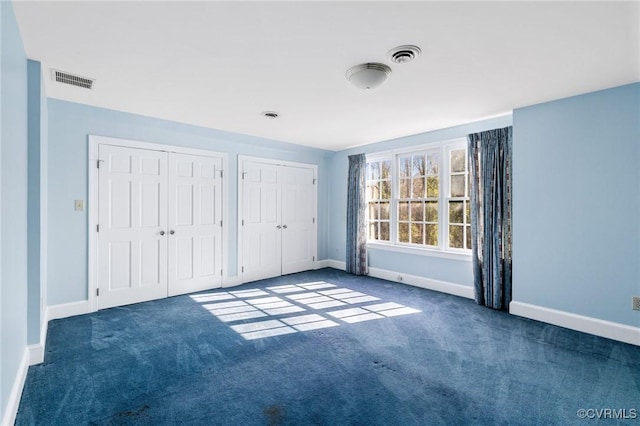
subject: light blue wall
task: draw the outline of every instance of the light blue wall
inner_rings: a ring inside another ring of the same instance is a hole
[[[41,267],[47,264],[43,261],[46,254],[41,243],[43,235],[41,228],[42,223],[46,217],[46,203],[42,203],[43,196],[42,185],[44,180],[41,175],[42,167],[46,160],[46,131],[47,127],[46,118],[46,100],[40,62],[28,60],[28,166],[28,326],[28,344],[40,343],[40,331],[44,317],[41,307],[41,299],[44,295],[44,272]]]
[[[0,408],[4,416],[10,391],[16,378],[20,363],[25,352],[27,343],[27,63],[22,42],[11,2],[1,1],[0,31],[2,64],[1,85],[1,163],[0,167],[1,201],[0,209],[1,249],[0,285],[1,289],[1,345]]]
[[[48,200],[48,305],[54,305],[87,299],[87,233],[88,219],[87,212],[78,212],[73,209],[75,199],[87,200],[88,194],[87,158],[88,154],[88,134],[211,150],[228,153],[229,167],[225,175],[229,180],[229,206],[228,213],[229,239],[229,276],[236,276],[237,269],[237,155],[248,155],[290,161],[318,164],[318,259],[327,258],[327,232],[328,162],[332,152],[249,136],[236,134],[141,116],[52,99],[48,101],[49,124]]]
[[[640,84],[639,83],[514,110],[513,193],[513,297],[516,301],[634,326],[640,326],[640,312],[631,310],[631,297],[640,294]]]
[[[368,154],[421,145],[432,142],[444,141],[464,137],[470,133],[491,129],[505,127],[511,125],[511,115],[406,137],[363,146],[335,153],[331,161],[330,212],[329,218],[330,228],[328,248],[329,252],[329,258],[345,262],[346,238],[346,215],[348,156],[357,153],[363,153]],[[473,282],[471,264],[472,262],[386,251],[388,250],[369,249],[369,266],[458,284],[471,286]]]

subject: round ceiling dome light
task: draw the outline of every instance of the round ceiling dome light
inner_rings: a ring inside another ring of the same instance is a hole
[[[279,113],[278,113],[274,111],[265,111],[260,114],[266,118],[273,119],[275,119],[279,117]]]
[[[346,77],[348,81],[358,88],[366,90],[372,89],[382,84],[391,73],[391,68],[385,64],[377,63],[365,63],[352,67],[346,71]]]
[[[399,64],[406,63],[411,61],[421,53],[421,49],[417,46],[413,45],[403,45],[390,50],[387,54],[388,59],[393,63],[397,63]]]

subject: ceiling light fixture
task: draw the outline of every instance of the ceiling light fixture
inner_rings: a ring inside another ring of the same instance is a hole
[[[399,64],[406,63],[411,61],[421,53],[421,49],[417,46],[413,45],[403,45],[392,49],[386,54],[390,62]]]
[[[278,113],[274,111],[265,111],[260,114],[263,116],[270,119],[275,119],[279,117],[279,113]]]
[[[367,63],[363,64],[357,65],[347,70],[346,75],[347,80],[355,86],[361,89],[367,90],[375,88],[383,83],[391,73],[391,68],[385,64],[377,63]]]

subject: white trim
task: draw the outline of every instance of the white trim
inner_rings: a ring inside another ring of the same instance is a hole
[[[13,385],[10,392],[2,420],[2,426],[14,425],[16,417],[28,370],[30,354],[28,348],[25,349],[15,377]]]
[[[247,161],[266,164],[273,165],[277,165],[293,167],[304,168],[314,168],[315,172],[314,174],[314,178],[317,178],[317,164],[311,163],[298,162],[288,161],[272,158],[257,157],[244,155],[238,155],[238,165],[240,165],[243,161]],[[240,181],[242,176],[240,171]]]
[[[264,164],[310,169],[313,170],[314,185],[313,208],[315,220],[313,241],[314,249],[314,257],[317,258],[318,254],[318,185],[318,165],[313,163],[295,162],[268,158],[256,157],[244,155],[237,155],[237,213],[236,221],[237,227],[237,265],[236,265],[238,277],[240,284],[244,283],[243,272],[242,270],[243,266],[243,202],[243,178],[244,162],[254,162]],[[318,269],[316,259],[313,269]]]
[[[327,259],[323,260],[318,260],[315,264],[314,270],[315,269],[321,269],[323,268],[330,267],[329,262],[331,262]]]
[[[332,259],[326,259],[328,260],[323,260],[323,262],[326,262],[326,266],[332,268],[344,271],[346,270],[346,262]]]
[[[68,303],[49,306],[48,309],[47,321],[75,316],[80,315],[86,314],[94,311],[91,307],[89,300],[83,300],[85,301],[80,301]]]
[[[432,279],[424,277],[407,274],[400,272],[391,271],[377,268],[369,268],[369,276],[383,279],[394,282],[411,285],[417,287],[454,295],[471,299],[474,299],[474,292],[472,287],[454,283]]]
[[[367,243],[367,247],[372,250],[381,250],[404,253],[419,256],[426,256],[435,257],[464,262],[471,262],[472,258],[471,254],[463,253],[459,253],[419,247],[414,247],[398,244],[375,242],[371,241]]]
[[[41,364],[44,360],[44,353],[45,347],[40,343],[29,345],[27,347],[29,354],[29,366],[34,365]]]
[[[44,357],[46,346],[46,340],[48,328],[49,317],[49,311],[47,306],[42,313],[39,342],[28,346],[29,354],[29,365],[36,365],[44,362]]]
[[[88,198],[87,211],[89,224],[88,233],[88,301],[89,311],[67,315],[58,318],[98,311],[96,292],[97,284],[97,260],[98,234],[95,230],[98,223],[98,168],[94,166],[99,159],[98,146],[104,144],[125,147],[158,151],[212,157],[221,159],[223,172],[222,185],[222,249],[223,283],[228,277],[229,220],[226,219],[229,207],[228,153],[163,144],[93,135],[88,135],[88,166],[89,170],[88,177]]]
[[[599,319],[566,312],[517,301],[512,301],[509,306],[509,311],[511,314],[578,331],[634,345],[640,346],[640,327],[635,327]]]
[[[88,300],[91,312],[97,310],[97,304],[96,289],[98,280],[97,277],[98,272],[96,259],[98,252],[98,237],[97,232],[95,232],[98,221],[98,185],[99,181],[97,168],[94,166],[98,160],[98,142],[93,135],[88,135],[88,202],[86,206],[87,210],[88,224],[88,283]]]

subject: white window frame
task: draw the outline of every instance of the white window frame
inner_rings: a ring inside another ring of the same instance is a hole
[[[450,191],[450,170],[449,154],[453,150],[467,147],[466,137],[443,141],[439,141],[401,149],[368,154],[366,156],[367,163],[385,160],[391,160],[392,194],[390,205],[390,241],[368,240],[367,244],[369,248],[412,254],[424,255],[471,262],[471,250],[465,249],[448,248],[449,229],[448,203]],[[428,151],[438,149],[440,153],[439,176],[438,223],[438,247],[420,246],[409,243],[398,243],[398,208],[400,184],[399,173],[399,157],[403,155]],[[466,163],[467,174],[469,173],[468,162],[468,157]],[[469,196],[469,187],[465,193]],[[368,198],[367,200],[367,214],[368,212]]]

